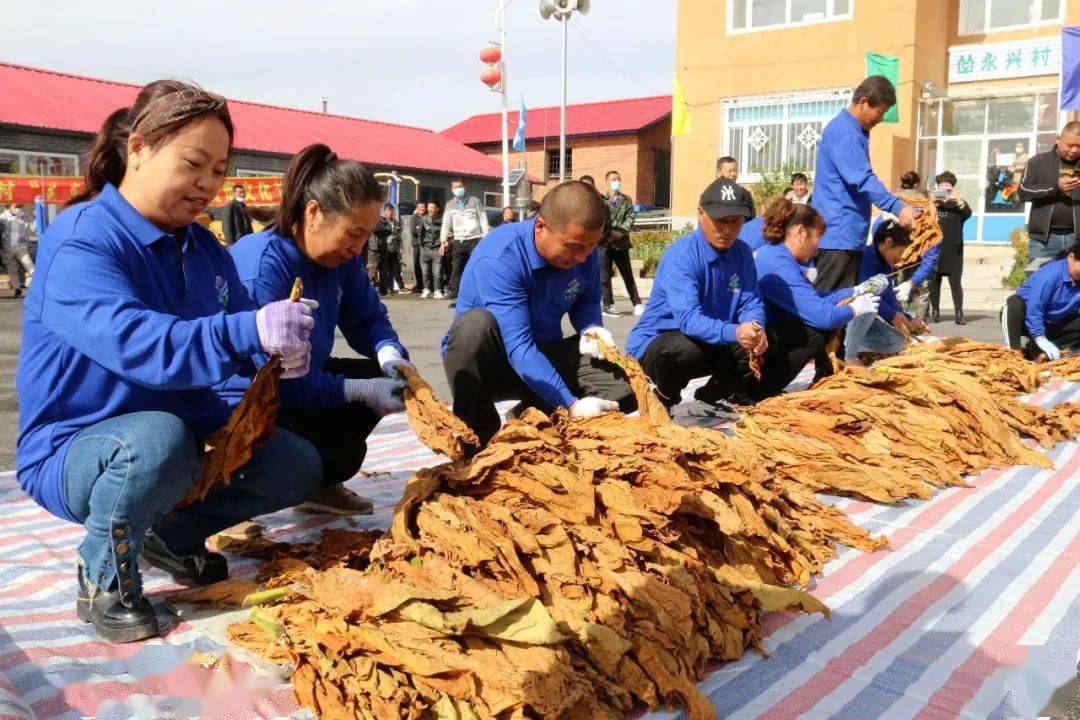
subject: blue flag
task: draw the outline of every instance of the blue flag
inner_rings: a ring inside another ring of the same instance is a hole
[[[44,233],[48,225],[46,206],[40,197],[38,197],[35,202],[35,228],[36,232],[39,237]]]
[[[1080,110],[1080,26],[1063,27],[1062,38],[1062,57],[1061,98],[1060,107],[1064,110]]]
[[[519,116],[519,124],[513,139],[512,144],[514,150],[521,152],[525,152],[526,126],[526,109],[522,95]]]

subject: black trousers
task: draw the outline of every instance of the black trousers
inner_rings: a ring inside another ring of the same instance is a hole
[[[399,289],[404,289],[404,282],[401,271],[401,257],[400,253],[394,252],[386,252],[381,254],[380,260],[379,281],[379,288],[381,293],[393,292],[395,282]]]
[[[642,302],[636,286],[631,263],[629,243],[624,240],[618,241],[610,241],[599,246],[599,260],[601,276],[602,296],[603,307],[607,307],[614,304],[612,280],[613,265],[617,267],[625,285],[632,304],[637,305]]]
[[[379,416],[370,408],[360,403],[351,403],[339,408],[305,407],[284,407],[280,409],[277,425],[306,439],[316,447],[322,461],[322,482],[324,486],[342,483],[354,477],[361,467],[367,450],[366,440],[380,420]],[[356,379],[380,378],[383,374],[376,360],[331,358],[325,365],[326,372]]]
[[[418,245],[412,245],[412,265],[414,277],[414,284],[413,293],[421,293],[425,287],[421,262],[422,258],[422,248]]]
[[[708,382],[694,393],[696,398],[708,402],[731,399],[742,404],[753,402],[756,382],[749,368],[749,354],[739,345],[711,345],[689,336],[678,330],[671,330],[660,334],[649,344],[642,356],[641,364],[644,371],[654,383],[661,401],[669,408],[680,403],[682,392],[692,379],[711,375]]]
[[[510,364],[498,325],[493,315],[485,310],[475,309],[462,314],[451,326],[443,363],[453,399],[453,412],[475,431],[484,444],[500,429],[501,421],[494,403],[503,400],[519,400],[546,413],[551,413],[555,409],[529,388]],[[616,366],[583,356],[579,353],[579,336],[575,335],[554,342],[538,345],[539,349],[576,397],[595,396],[618,402],[621,410],[627,413],[636,409],[636,399],[624,375]]]
[[[1008,347],[1023,350],[1025,356],[1032,359],[1042,351],[1033,343],[1033,338],[1025,323],[1026,303],[1022,297],[1014,294],[1008,298],[1003,309],[1002,325],[1004,330]],[[1045,325],[1045,336],[1061,349],[1076,350],[1080,345],[1080,314],[1062,323]],[[1028,339],[1027,347],[1022,346],[1024,337]]]
[[[454,241],[452,246],[453,260],[453,267],[450,282],[450,292],[455,298],[458,293],[461,279],[466,265],[471,254],[479,242],[481,238],[475,238],[461,241]]]
[[[929,282],[929,302],[933,312],[936,314],[940,312],[940,297],[942,281],[944,277],[948,278],[953,305],[955,313],[963,313],[963,291],[960,274],[945,274],[934,272]]]
[[[817,272],[814,287],[820,292],[829,292],[857,285],[863,250],[819,250],[813,259]],[[823,343],[814,360],[816,378],[832,375],[834,371],[831,360]],[[843,338],[843,329],[839,331]]]
[[[451,297],[450,288],[450,280],[453,268],[453,253],[449,248],[441,257],[440,273],[441,283],[444,293]]]
[[[787,385],[791,383],[811,359],[816,359],[823,353],[828,333],[809,326],[798,320],[790,320],[785,322],[771,324],[765,327],[769,345],[762,366],[762,379],[758,391],[758,400],[781,393]]]

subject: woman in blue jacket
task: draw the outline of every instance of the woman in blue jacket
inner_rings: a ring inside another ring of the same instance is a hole
[[[207,230],[194,221],[220,190],[228,164],[234,130],[224,98],[178,81],[158,81],[145,86],[132,104],[109,115],[84,160],[86,188],[41,237],[36,278],[25,303],[23,339],[16,378],[20,407],[20,432],[16,454],[20,485],[35,501],[57,516],[84,525],[86,534],[78,549],[76,614],[108,641],[135,641],[159,633],[154,611],[142,592],[140,561],[162,569],[182,584],[207,584],[227,578],[226,559],[205,549],[205,538],[241,521],[290,506],[304,499],[318,483],[319,458],[309,442],[282,430],[226,485],[215,486],[202,502],[173,511],[199,474],[204,439],[227,421],[230,408],[212,388],[237,373],[259,352],[282,355],[286,378],[303,375],[310,359],[308,337],[314,322],[307,304],[278,301],[258,310],[249,302],[228,254]]]
[[[404,384],[395,368],[400,364],[408,365],[406,353],[362,264],[363,247],[379,225],[382,189],[373,173],[357,161],[339,159],[326,145],[316,144],[304,148],[293,158],[283,181],[282,202],[274,223],[264,231],[244,237],[231,250],[241,280],[258,307],[287,295],[295,277],[303,279],[305,296],[317,302],[315,328],[311,337],[312,351],[311,372],[304,377],[282,382],[279,423],[314,443],[322,460],[322,484],[298,510],[344,514],[370,514],[373,506],[343,486],[360,468],[366,453],[366,440],[382,416],[403,409],[401,395]],[[338,327],[351,348],[366,359],[339,359],[330,357]],[[240,377],[229,383],[227,395],[242,389],[247,381]]]
[[[813,285],[814,269],[810,264],[825,228],[821,215],[811,205],[795,204],[784,198],[778,198],[767,209],[764,216],[764,235],[768,243],[755,254],[758,278],[758,290],[765,303],[769,351],[763,364],[763,394],[779,393],[824,346],[828,332],[842,328],[855,317],[877,312],[879,300],[875,293],[886,282],[880,278],[830,292],[818,292]]]

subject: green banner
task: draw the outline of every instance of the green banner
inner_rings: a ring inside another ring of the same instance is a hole
[[[866,73],[868,77],[874,75],[881,75],[885,77],[897,88],[899,83],[899,57],[884,55],[871,52],[866,52]],[[890,108],[883,118],[883,123],[894,124],[899,123],[898,103]]]

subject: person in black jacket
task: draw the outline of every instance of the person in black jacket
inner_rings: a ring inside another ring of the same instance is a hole
[[[962,325],[966,323],[963,312],[963,293],[961,282],[963,267],[963,225],[972,216],[972,209],[956,192],[957,177],[951,172],[945,171],[935,176],[936,190],[934,195],[939,225],[943,233],[936,267],[929,281],[929,299],[932,322],[940,322],[940,297],[942,278],[948,277],[954,309],[955,324]]]
[[[243,186],[236,183],[232,188],[233,200],[226,205],[222,214],[222,229],[227,245],[231,246],[242,237],[253,233],[253,226],[245,204],[246,192]]]
[[[1028,247],[1029,261],[1052,259],[1067,251],[1077,240],[1077,230],[1080,225],[1080,199],[1077,192],[1080,187],[1080,121],[1070,121],[1063,127],[1052,149],[1032,156],[1027,163],[1020,181],[1018,196],[1022,202],[1030,202],[1032,206],[1028,225],[1029,243]]]
[[[388,203],[383,209],[383,215],[372,235],[379,240],[379,290],[382,295],[393,293],[400,294],[407,294],[401,272],[401,224],[394,216],[395,206]]]
[[[426,297],[430,295],[430,286],[424,283],[422,263],[422,245],[423,223],[427,215],[427,205],[421,201],[416,207],[414,213],[409,219],[408,227],[412,254],[412,264],[415,281],[411,292],[415,294],[422,294],[425,289],[429,290]]]

